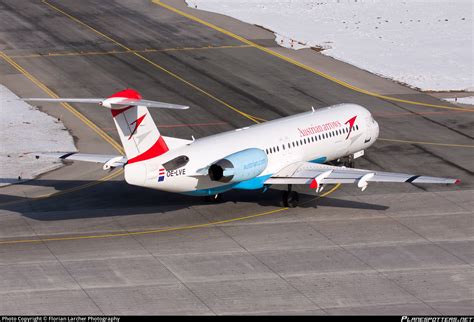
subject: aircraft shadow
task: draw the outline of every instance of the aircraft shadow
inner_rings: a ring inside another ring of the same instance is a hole
[[[269,188],[265,193],[258,191],[233,190],[225,193],[222,202],[216,203],[205,201],[203,197],[195,197],[132,186],[123,181],[108,181],[79,190],[70,192],[69,190],[76,187],[94,183],[94,181],[78,180],[51,180],[38,178],[18,184],[16,188],[22,185],[52,187],[56,189],[57,196],[46,198],[31,198],[20,196],[14,196],[0,193],[0,209],[20,213],[32,219],[45,221],[132,215],[153,213],[154,214],[166,213],[201,205],[208,205],[222,211],[227,211],[232,208],[232,204],[243,203],[253,203],[265,207],[274,207],[279,205],[281,197],[281,190]],[[299,208],[316,208],[320,206],[326,207],[374,210],[387,210],[386,206],[355,201],[327,197],[316,199],[314,194],[300,192],[300,203]]]

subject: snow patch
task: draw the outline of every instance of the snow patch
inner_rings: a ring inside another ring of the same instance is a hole
[[[471,97],[452,98],[444,98],[444,100],[451,102],[459,103],[461,104],[474,105],[474,96],[469,96]]]
[[[18,100],[18,97],[5,86],[0,85],[0,135],[1,139],[0,150],[0,186],[19,182],[26,179],[31,179],[40,174],[62,166],[62,162],[58,160],[49,160],[46,158],[41,158],[37,160],[32,152],[48,152],[67,151],[71,152],[76,151],[72,137],[61,122],[22,101]],[[21,176],[21,180],[17,179]]]
[[[323,48],[322,53],[369,71],[424,90],[446,91],[451,90],[467,90],[474,87],[473,13],[473,0],[270,0],[185,0],[190,7],[225,14],[249,23],[260,25],[275,32],[277,44],[294,49],[309,47]]]

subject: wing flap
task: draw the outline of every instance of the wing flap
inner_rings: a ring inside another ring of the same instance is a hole
[[[267,184],[309,184],[315,179],[329,170],[332,170],[329,175],[320,180],[319,184],[335,184],[340,183],[344,184],[357,183],[362,180],[369,182],[416,183],[439,184],[456,184],[460,182],[458,179],[435,177],[398,173],[349,168],[318,164],[307,162],[302,162],[288,166],[274,175],[265,182]]]

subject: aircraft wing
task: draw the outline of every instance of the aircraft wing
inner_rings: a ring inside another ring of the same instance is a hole
[[[444,178],[398,173],[368,170],[362,169],[350,168],[319,164],[308,162],[297,162],[286,167],[268,179],[264,184],[308,184],[312,188],[318,189],[323,184],[351,184],[355,183],[364,191],[369,182],[387,182],[400,183],[404,182],[413,183],[446,184],[456,184],[461,183],[459,179]]]
[[[126,164],[127,160],[126,156],[118,155],[111,155],[93,154],[70,152],[71,153],[57,152],[49,152],[45,153],[38,153],[34,154],[37,159],[42,157],[51,158],[58,158],[62,160],[83,161],[103,164],[104,171],[110,168],[122,167]]]

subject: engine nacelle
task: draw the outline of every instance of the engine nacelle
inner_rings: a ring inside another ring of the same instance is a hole
[[[268,163],[268,159],[266,154],[263,150],[256,148],[249,148],[229,155],[211,165],[208,171],[209,176],[212,181],[226,182],[240,182],[254,178],[264,171]]]

